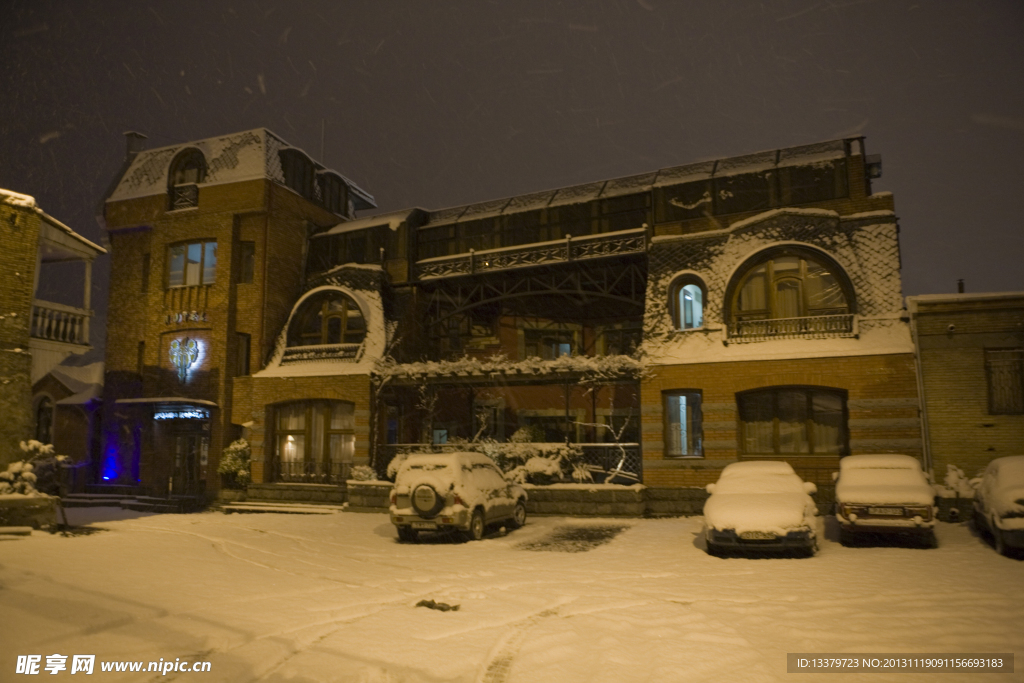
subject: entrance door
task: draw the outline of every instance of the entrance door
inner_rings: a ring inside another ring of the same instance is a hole
[[[179,433],[174,438],[174,470],[171,493],[175,495],[198,495],[204,492],[205,486],[205,472],[209,439],[200,433]]]

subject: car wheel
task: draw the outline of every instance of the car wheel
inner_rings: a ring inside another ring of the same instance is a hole
[[[407,543],[413,543],[417,541],[418,537],[418,532],[412,528],[406,527],[397,527],[398,538],[400,542]]]
[[[517,529],[522,527],[526,524],[527,512],[525,504],[521,499],[516,503],[510,523],[511,527]]]
[[[475,510],[470,521],[469,528],[465,533],[465,537],[467,541],[478,541],[482,539],[484,535],[485,527],[483,513],[479,510]]]
[[[994,541],[994,546],[997,553],[1004,556],[1009,556],[1010,552],[1010,549],[1005,542],[1005,538],[1002,530],[993,523],[991,525],[991,529]]]
[[[851,532],[847,528],[841,527],[839,531],[839,540],[840,544],[847,547],[851,545],[853,540]]]
[[[421,484],[412,491],[411,502],[413,509],[423,518],[430,519],[438,514],[445,504],[445,499],[431,486],[427,484]]]
[[[724,549],[720,546],[711,542],[707,542],[707,552],[710,556],[720,558],[724,556]]]
[[[972,519],[975,530],[978,534],[982,534],[987,533],[987,526],[983,514],[975,506],[972,511]]]

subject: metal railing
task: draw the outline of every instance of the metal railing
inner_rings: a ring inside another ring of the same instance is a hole
[[[51,302],[41,302],[37,301],[33,303],[30,330],[30,336],[34,338],[66,343],[87,345],[89,333],[88,324],[91,317],[91,312],[82,309]]]
[[[171,210],[175,210],[194,207],[198,206],[198,186],[195,184],[177,185],[171,188]]]
[[[560,240],[479,251],[470,250],[464,254],[423,259],[416,263],[416,278],[422,279],[463,275],[580,260],[644,252],[646,248],[646,228],[578,237],[567,236]]]
[[[351,463],[299,461],[274,461],[271,465],[271,480],[275,483],[329,484],[336,485],[344,483],[350,477]]]
[[[362,343],[348,344],[336,344],[310,345],[286,348],[282,357],[281,364],[303,361],[336,360],[354,362],[358,360],[362,347]]]
[[[731,323],[728,328],[729,341],[748,342],[790,338],[811,338],[852,337],[856,335],[855,314],[841,314],[839,315],[827,315],[739,321]]]

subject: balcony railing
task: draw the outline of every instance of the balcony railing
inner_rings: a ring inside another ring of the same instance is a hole
[[[727,329],[730,342],[752,342],[779,339],[812,338],[836,338],[856,336],[856,322],[854,314],[842,314],[775,319],[749,320],[731,323]]]
[[[33,303],[30,333],[32,338],[72,344],[87,345],[89,341],[89,333],[88,324],[91,317],[91,312],[82,309],[51,302],[41,302],[37,301]]]
[[[362,342],[353,344],[336,344],[310,345],[286,348],[282,357],[281,365],[303,361],[337,361],[356,362],[359,358]]]
[[[177,185],[171,188],[171,210],[175,210],[194,207],[198,206],[198,186],[195,184]]]
[[[299,461],[276,461],[271,464],[271,473],[272,481],[276,483],[295,483],[336,485],[344,483],[350,477],[351,463]]]
[[[599,258],[634,253],[643,253],[646,249],[646,228],[636,229],[574,238],[570,236],[560,240],[481,251],[470,250],[467,254],[437,257],[421,260],[416,263],[416,275],[418,279],[455,276],[580,260]]]

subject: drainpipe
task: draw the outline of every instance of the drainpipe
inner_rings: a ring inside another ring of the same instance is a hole
[[[911,297],[907,297],[907,308],[910,318],[911,333],[914,347],[915,372],[917,388],[920,404],[919,408],[924,465],[924,469],[931,474],[934,484],[935,476],[930,446],[930,435],[925,388],[922,371],[920,343],[916,324],[917,302]]]

